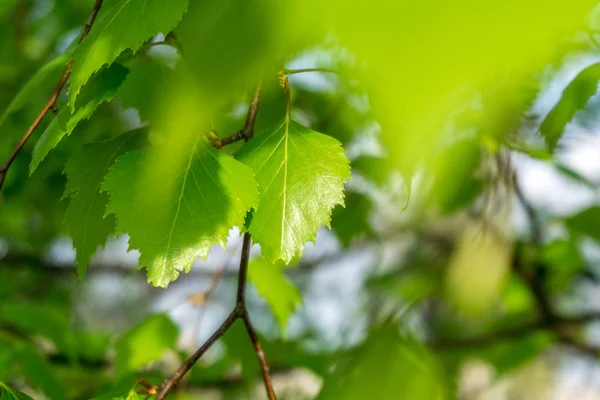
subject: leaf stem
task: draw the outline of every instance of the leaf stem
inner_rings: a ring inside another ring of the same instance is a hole
[[[65,85],[70,73],[72,67],[73,61],[70,61],[67,65],[63,74],[60,79],[56,88],[45,105],[24,134],[19,141],[17,145],[3,165],[0,168],[0,189],[1,191],[7,173],[11,165],[27,142],[42,120],[49,111],[56,113],[56,102]],[[96,0],[93,10],[85,25],[78,42],[78,46],[83,41],[88,34],[93,24],[102,5],[103,0]]]
[[[270,374],[270,369],[257,334],[249,318],[246,302],[246,294],[247,274],[252,244],[250,232],[244,232],[238,275],[238,281],[235,306],[227,318],[202,346],[167,380],[163,382],[155,400],[163,400],[174,388],[193,366],[212,345],[227,332],[237,319],[242,319],[260,364],[263,379],[269,400],[277,400]],[[245,126],[239,132],[235,134],[236,140],[250,140],[253,136],[253,131],[259,106],[262,87],[262,81],[259,81],[249,108]],[[219,144],[213,143],[217,149],[228,143],[225,137]]]
[[[325,68],[303,68],[301,69],[285,69],[284,71],[286,75],[290,75],[304,73],[316,72],[329,73],[339,74],[340,72],[339,71],[335,69]]]

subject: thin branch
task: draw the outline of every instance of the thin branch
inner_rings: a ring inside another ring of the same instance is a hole
[[[159,387],[158,394],[155,400],[163,400],[167,395],[180,381],[210,347],[220,338],[224,335],[237,319],[242,319],[256,353],[261,369],[265,386],[269,400],[276,400],[277,398],[273,388],[272,381],[269,372],[269,367],[264,354],[261,344],[249,318],[246,305],[246,293],[247,273],[250,256],[251,245],[252,246],[250,233],[245,232],[243,236],[243,243],[238,274],[238,281],[235,306],[225,321],[197,351],[167,380]],[[262,84],[260,81],[254,93],[254,95],[248,113],[245,126],[240,132],[242,137],[246,140],[252,139],[253,131],[260,102],[260,97]]]
[[[217,340],[222,337],[238,318],[237,310],[233,310],[229,315],[225,321],[222,324],[204,344],[179,368],[172,377],[161,385],[160,390],[155,400],[163,400],[171,390],[176,386],[192,367]]]
[[[271,378],[269,365],[266,359],[264,352],[257,335],[252,325],[247,313],[245,313],[243,317],[244,324],[248,333],[258,359],[259,363],[261,367],[261,372],[269,400],[276,400],[277,398],[273,386]]]
[[[220,139],[214,140],[212,144],[218,149],[241,140],[249,141],[254,135],[254,128],[258,110],[260,103],[260,98],[262,90],[262,80],[260,80],[253,94],[253,98],[249,107],[246,120],[244,127],[234,134]]]
[[[285,69],[284,71],[286,75],[290,75],[304,73],[316,72],[327,73],[332,73],[337,74],[341,73],[338,70],[329,68],[304,68],[302,69]]]
[[[13,151],[6,161],[0,168],[0,189],[2,188],[5,178],[10,167],[15,159],[27,142],[42,120],[49,111],[56,113],[56,102],[65,85],[70,73],[72,67],[73,61],[70,61],[67,65],[63,74],[60,79],[56,88],[38,115],[22,137]],[[103,0],[96,0],[93,10],[85,25],[78,42],[78,46],[83,41],[88,34],[102,5]]]

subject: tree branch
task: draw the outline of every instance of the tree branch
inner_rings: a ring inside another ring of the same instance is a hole
[[[246,121],[244,127],[234,134],[223,138],[212,141],[213,146],[219,149],[227,145],[234,143],[243,139],[246,141],[250,140],[254,134],[254,129],[258,108],[260,104],[260,99],[262,88],[262,80],[260,80],[253,94],[253,96],[247,115]]]
[[[241,253],[235,306],[227,318],[211,336],[171,377],[159,386],[156,400],[162,400],[168,395],[206,351],[225,334],[237,319],[242,319],[255,351],[260,364],[263,378],[269,400],[277,400],[269,372],[269,367],[260,342],[248,315],[246,304],[246,293],[247,273],[252,243],[250,233],[245,232],[243,236],[243,244]],[[245,125],[238,133],[232,136],[240,136],[236,140],[243,138],[247,141],[253,137],[253,132],[260,100],[262,82],[259,82],[250,105]],[[220,141],[219,146],[213,143],[216,147],[222,147],[224,141]]]
[[[4,164],[0,168],[0,189],[1,191],[7,173],[11,165],[27,142],[42,120],[49,111],[57,112],[56,105],[57,100],[65,85],[70,73],[72,67],[73,61],[70,61],[67,65],[63,74],[61,77],[57,86],[47,102],[33,122],[19,141],[17,145]],[[78,42],[78,46],[83,41],[88,34],[102,5],[103,0],[96,0],[93,10],[85,25]]]

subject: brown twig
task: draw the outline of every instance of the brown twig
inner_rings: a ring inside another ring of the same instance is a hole
[[[70,61],[67,65],[63,74],[60,79],[59,83],[47,102],[33,122],[22,137],[13,151],[6,161],[0,168],[0,189],[2,188],[7,172],[15,159],[48,112],[52,111],[56,113],[56,102],[65,85],[70,73],[72,67],[73,61]],[[88,34],[102,5],[103,0],[96,0],[93,10],[85,25],[78,42],[78,46],[83,41]]]
[[[161,385],[156,400],[163,400],[168,394],[182,379],[209,348],[221,338],[238,319],[242,319],[253,346],[260,364],[263,378],[268,397],[271,400],[277,399],[269,372],[269,367],[259,340],[250,320],[246,306],[246,293],[247,273],[250,255],[251,244],[251,235],[247,231],[243,236],[243,241],[238,274],[238,281],[235,307],[221,325],[199,349],[167,380]],[[239,133],[243,139],[248,140],[252,138],[258,107],[260,103],[261,84],[260,81],[255,91],[248,113],[245,126]]]
[[[234,134],[223,138],[214,140],[212,144],[219,149],[225,146],[236,142],[242,140],[248,141],[254,136],[254,129],[258,108],[260,104],[260,99],[262,88],[262,80],[260,80],[253,94],[253,98],[249,107],[246,120],[244,127]]]

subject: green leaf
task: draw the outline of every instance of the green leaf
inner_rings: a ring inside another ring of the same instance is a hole
[[[74,109],[76,97],[89,78],[105,64],[111,64],[126,49],[130,48],[135,52],[140,48],[142,44],[153,36],[161,32],[165,34],[169,33],[180,20],[187,8],[188,0],[173,0],[166,2],[162,0],[115,0],[102,7],[95,23],[88,35],[75,52],[71,75],[69,93],[70,97],[69,102],[72,109]]]
[[[264,258],[259,258],[251,261],[248,267],[248,279],[255,285],[258,292],[266,301],[272,310],[280,326],[281,331],[284,332],[289,318],[300,304],[302,300],[301,294],[295,286],[285,277],[284,272],[285,264],[281,262],[272,263]]]
[[[567,86],[564,90],[561,98],[548,114],[540,126],[540,134],[544,137],[547,146],[550,151],[554,150],[567,124],[571,122],[576,112],[584,108],[597,91],[600,77],[600,63],[595,63],[582,70]]]
[[[367,194],[360,193],[346,190],[345,207],[338,206],[333,210],[331,226],[337,237],[343,245],[347,247],[351,244],[353,239],[362,236],[369,238],[375,234],[371,226],[369,219],[373,206],[372,201]]]
[[[344,182],[350,178],[350,167],[341,144],[333,138],[311,130],[287,118],[271,132],[266,132],[249,142],[236,154],[237,158],[254,169],[260,190],[260,206],[253,216],[249,229],[255,241],[260,244],[264,256],[271,261],[281,259],[288,263],[296,254],[300,254],[306,242],[315,240],[318,228],[323,225],[329,226],[332,209],[335,205],[344,203]]]
[[[20,330],[30,334],[43,336],[51,340],[57,348],[69,354],[73,353],[73,336],[69,328],[69,323],[62,309],[53,308],[47,305],[21,301],[11,301],[5,300],[0,306],[0,321],[8,322]]]
[[[143,62],[132,66],[128,75],[119,92],[118,97],[125,108],[135,108],[138,110],[140,117],[143,121],[149,121],[156,113],[157,104],[159,106],[165,95],[164,87],[173,85],[169,81],[176,73],[166,66],[155,62]],[[147,83],[152,82],[152,84]]]
[[[593,206],[565,219],[565,222],[568,228],[574,233],[588,236],[600,243],[600,207],[596,206]]]
[[[114,233],[116,222],[113,215],[104,216],[108,200],[108,194],[100,191],[101,184],[110,167],[120,155],[140,147],[146,142],[146,129],[139,129],[119,135],[112,139],[105,141],[83,145],[74,153],[65,166],[65,172],[68,179],[63,198],[71,196],[71,200],[68,207],[65,218],[66,231],[71,237],[76,250],[77,270],[79,278],[83,278],[90,259],[99,246],[104,244],[108,236]]]
[[[159,314],[150,317],[134,327],[121,338],[116,345],[116,364],[118,373],[121,374],[137,370],[153,361],[159,360],[163,356],[166,351],[175,347],[178,336],[178,328],[166,314]]]
[[[26,379],[32,386],[46,394],[50,399],[57,400],[66,399],[65,387],[59,383],[53,369],[49,364],[43,355],[33,348],[28,346],[22,346],[18,351],[16,355],[16,359],[20,370]]]
[[[18,93],[4,111],[0,117],[0,127],[8,116],[28,105],[33,101],[32,97],[38,98],[41,92],[45,92],[51,88],[54,88],[70,57],[68,54],[64,54],[44,64],[29,80]]]
[[[25,394],[16,390],[12,389],[4,383],[0,381],[0,400],[33,400],[32,398]]]
[[[201,139],[197,139],[188,153],[178,157],[155,158],[152,149],[135,151],[120,157],[107,175],[102,188],[110,195],[108,211],[117,215],[117,231],[129,233],[131,246],[141,251],[140,264],[148,269],[148,280],[157,286],[165,287],[178,276],[180,270],[188,271],[195,259],[207,256],[211,246],[217,244],[224,245],[230,228],[243,225],[246,212],[258,206],[258,189],[252,170],[229,156],[214,149]],[[133,209],[130,204],[137,204]]]
[[[33,157],[30,166],[30,175],[34,172],[47,155],[65,136],[70,135],[80,121],[90,118],[98,106],[102,103],[113,99],[128,73],[126,68],[118,64],[116,64],[101,71],[83,91],[78,100],[76,109],[72,112],[66,107],[59,111],[58,115],[53,120],[37,142],[33,151]]]
[[[321,400],[335,399],[340,400],[360,400],[374,398],[381,400],[411,399],[428,400],[441,400],[447,398],[446,390],[443,384],[444,380],[440,372],[439,366],[425,348],[416,341],[399,336],[393,327],[385,327],[378,329],[358,348],[351,351],[340,361],[331,375],[326,378],[322,390],[316,399]]]

